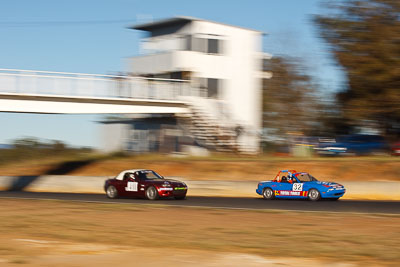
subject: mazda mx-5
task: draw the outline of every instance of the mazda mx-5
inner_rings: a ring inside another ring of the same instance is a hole
[[[172,197],[176,199],[185,199],[188,188],[185,183],[177,180],[167,179],[155,172],[156,171],[141,169],[124,170],[114,178],[105,181],[104,189],[108,198],[129,197],[145,198],[151,200],[167,197]]]
[[[322,199],[338,200],[339,198],[343,196],[346,191],[343,185],[332,182],[325,182],[319,181],[309,173],[305,172],[297,172],[294,170],[282,170],[277,174],[273,180],[259,182],[256,190],[257,194],[262,195],[265,199],[270,200],[275,198],[280,199],[280,198],[293,199],[308,199],[312,201],[316,201]]]

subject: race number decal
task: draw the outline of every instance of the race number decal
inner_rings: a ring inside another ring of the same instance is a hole
[[[303,184],[301,183],[294,183],[293,186],[292,191],[302,191],[303,189]]]
[[[138,182],[127,182],[127,187],[125,187],[125,190],[128,191],[138,191],[137,186],[138,188]]]

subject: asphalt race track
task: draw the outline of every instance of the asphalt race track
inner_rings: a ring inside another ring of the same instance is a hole
[[[164,199],[153,201],[142,199],[130,199],[126,198],[120,199],[108,199],[105,194],[88,194],[66,193],[34,192],[16,191],[0,191],[0,198],[37,199],[46,199],[72,201],[112,203],[125,203],[134,205],[153,204],[157,204],[184,207],[207,207],[212,208],[235,209],[269,210],[273,209],[282,210],[305,211],[347,212],[370,213],[400,214],[400,201],[359,201],[353,200],[323,201],[313,202],[305,200],[275,200],[269,201],[265,200],[261,197],[248,198],[238,197],[210,197],[188,196],[186,200]]]

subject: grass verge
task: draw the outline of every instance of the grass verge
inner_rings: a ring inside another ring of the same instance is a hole
[[[39,246],[31,247],[24,247],[13,241],[19,239],[65,242],[104,244],[131,247],[145,247],[245,253],[260,255],[266,257],[313,258],[325,261],[349,262],[362,265],[396,266],[400,259],[400,217],[356,214],[320,213],[239,211],[233,210],[153,207],[90,203],[74,203],[55,201],[1,199],[0,204],[0,251],[4,258],[19,260],[21,255],[34,257],[53,252],[48,248],[44,249]]]

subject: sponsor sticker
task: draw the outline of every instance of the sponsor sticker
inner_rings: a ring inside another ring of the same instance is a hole
[[[281,190],[280,192],[279,190],[279,195],[284,196],[300,196],[300,193],[302,192],[298,191],[293,191]]]
[[[172,188],[160,188],[157,190],[162,191],[171,191],[174,189]]]
[[[279,191],[275,191],[275,196],[305,196],[307,195],[307,191],[292,191],[286,190],[283,190]]]

